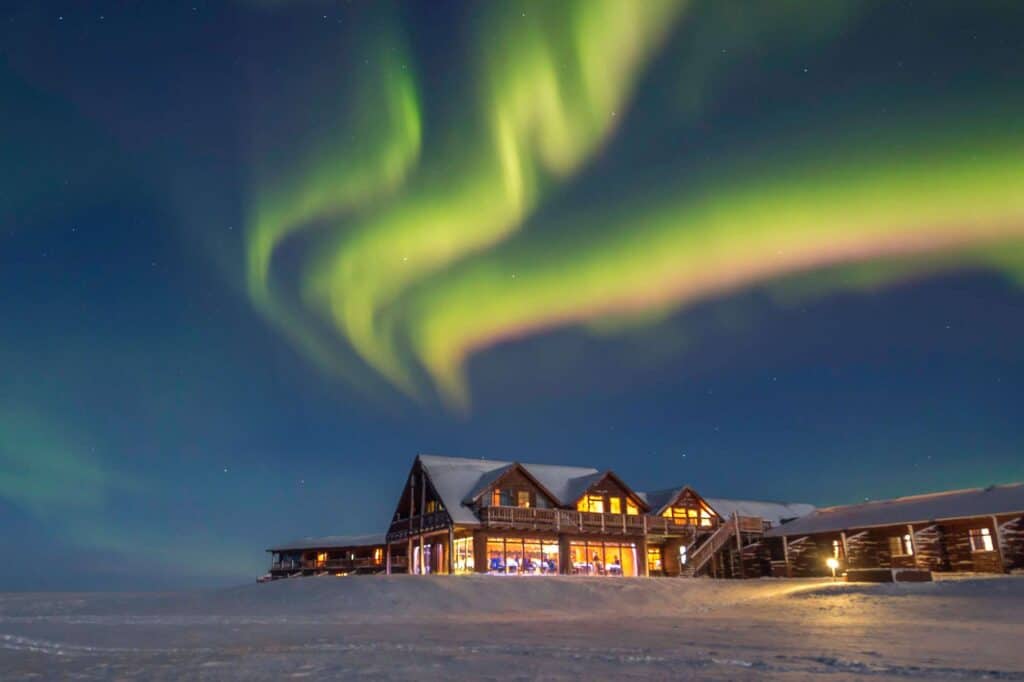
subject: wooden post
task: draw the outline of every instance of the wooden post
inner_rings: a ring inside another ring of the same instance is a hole
[[[919,555],[916,537],[912,524],[906,524],[907,531],[910,541],[914,567],[919,568]]]
[[[413,561],[414,557],[412,536],[410,535],[407,539],[407,547],[406,570],[407,574],[414,574],[415,570],[415,565]]]
[[[455,570],[454,547],[454,528],[450,525],[448,529],[448,552],[447,571],[449,575],[454,574]]]
[[[391,543],[387,541],[385,553],[386,561],[385,565],[386,571],[386,575],[390,576],[392,573],[392,569],[391,562],[392,564],[391,551]]]
[[[648,548],[646,536],[643,536],[638,544],[637,542],[639,555],[637,560],[639,564],[637,572],[639,576],[647,577],[649,575],[649,571],[647,559],[647,554]]]
[[[998,519],[994,514],[991,518],[993,525],[994,536],[993,537],[994,545],[999,560],[1000,572],[1005,573],[1006,569],[1002,544],[1002,538]]]
[[[783,535],[782,538],[784,554],[784,558],[786,574],[786,577],[792,577],[791,572],[789,556],[788,547],[788,536]]]
[[[571,542],[568,534],[560,534],[558,538],[559,540],[559,573],[563,575],[570,575],[573,569],[571,553]]]
[[[424,545],[424,539],[423,535],[424,531],[426,493],[425,476],[422,470],[419,477],[420,481],[420,499],[419,516],[420,520],[419,527],[419,562],[420,566],[419,575],[426,575],[426,567]]]
[[[841,543],[843,555],[843,560],[847,568],[851,567],[849,556],[848,547],[847,537],[845,531],[841,531]]]

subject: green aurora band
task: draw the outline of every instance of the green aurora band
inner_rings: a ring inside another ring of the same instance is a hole
[[[331,356],[330,342],[312,342],[304,321],[310,317],[331,328],[374,370],[411,396],[424,394],[418,375],[422,367],[446,404],[468,408],[469,396],[464,369],[469,356],[496,343],[568,324],[596,325],[610,319],[661,315],[745,287],[768,285],[780,298],[883,284],[916,273],[970,266],[991,267],[1019,276],[1024,262],[1024,135],[1020,101],[1005,101],[965,114],[931,112],[861,134],[855,116],[803,140],[799,146],[773,141],[679,178],[629,182],[587,209],[543,215],[543,221],[559,229],[535,230],[530,222],[547,197],[581,171],[615,132],[640,78],[675,23],[686,19],[683,3],[587,0],[533,5],[523,18],[490,4],[475,34],[481,38],[479,86],[463,120],[441,121],[436,152],[419,155],[421,124],[412,81],[387,66],[381,115],[363,153],[330,157],[255,211],[249,246],[249,290],[255,302],[308,347]],[[316,247],[300,272],[300,311],[274,297],[270,275],[274,251],[299,231],[309,231]],[[835,12],[836,27],[849,20],[849,13]]]

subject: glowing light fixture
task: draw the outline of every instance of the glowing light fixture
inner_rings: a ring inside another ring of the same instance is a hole
[[[831,569],[832,573],[833,581],[836,577],[836,571],[839,565],[839,561],[833,557],[829,557],[826,561],[827,566]]]

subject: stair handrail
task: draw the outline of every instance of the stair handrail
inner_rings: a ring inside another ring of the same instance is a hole
[[[697,548],[689,559],[687,570],[691,575],[695,575],[710,561],[711,557],[729,541],[738,530],[738,516],[733,516],[720,526],[701,546]]]

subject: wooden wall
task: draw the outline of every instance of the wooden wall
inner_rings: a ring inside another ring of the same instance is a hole
[[[530,507],[540,506],[538,499],[545,500],[544,506],[553,507],[557,505],[549,498],[518,468],[513,468],[500,478],[494,488],[502,490],[525,490],[530,492]],[[490,496],[493,491],[488,491],[481,498],[481,504],[485,506],[490,503]]]
[[[1005,516],[999,518],[1001,539],[1005,565],[1008,570],[1024,569],[1024,516]]]
[[[610,508],[609,497],[620,497],[621,513],[626,513],[626,501],[629,499],[636,499],[636,496],[629,490],[618,483],[614,477],[606,475],[589,488],[583,495],[601,495],[604,499],[604,508],[606,513],[610,513]],[[576,501],[574,500],[570,502],[575,505]]]
[[[1002,556],[996,551],[974,551],[971,546],[970,532],[986,527],[995,541],[995,525],[989,516],[961,520],[916,524],[913,528],[915,554],[911,556],[893,555],[890,548],[890,537],[903,537],[908,531],[906,524],[846,531],[846,554],[842,550],[842,533],[823,533],[789,538],[789,555],[790,573],[794,576],[824,576],[830,573],[825,562],[833,553],[833,540],[840,541],[840,563],[843,568],[926,568],[937,572],[952,571],[1001,573],[1012,568],[1024,568],[1024,516],[1004,516],[999,518]],[[779,551],[769,549],[769,558],[778,559]],[[748,573],[747,562],[753,559],[753,554],[744,560],[744,572]]]

